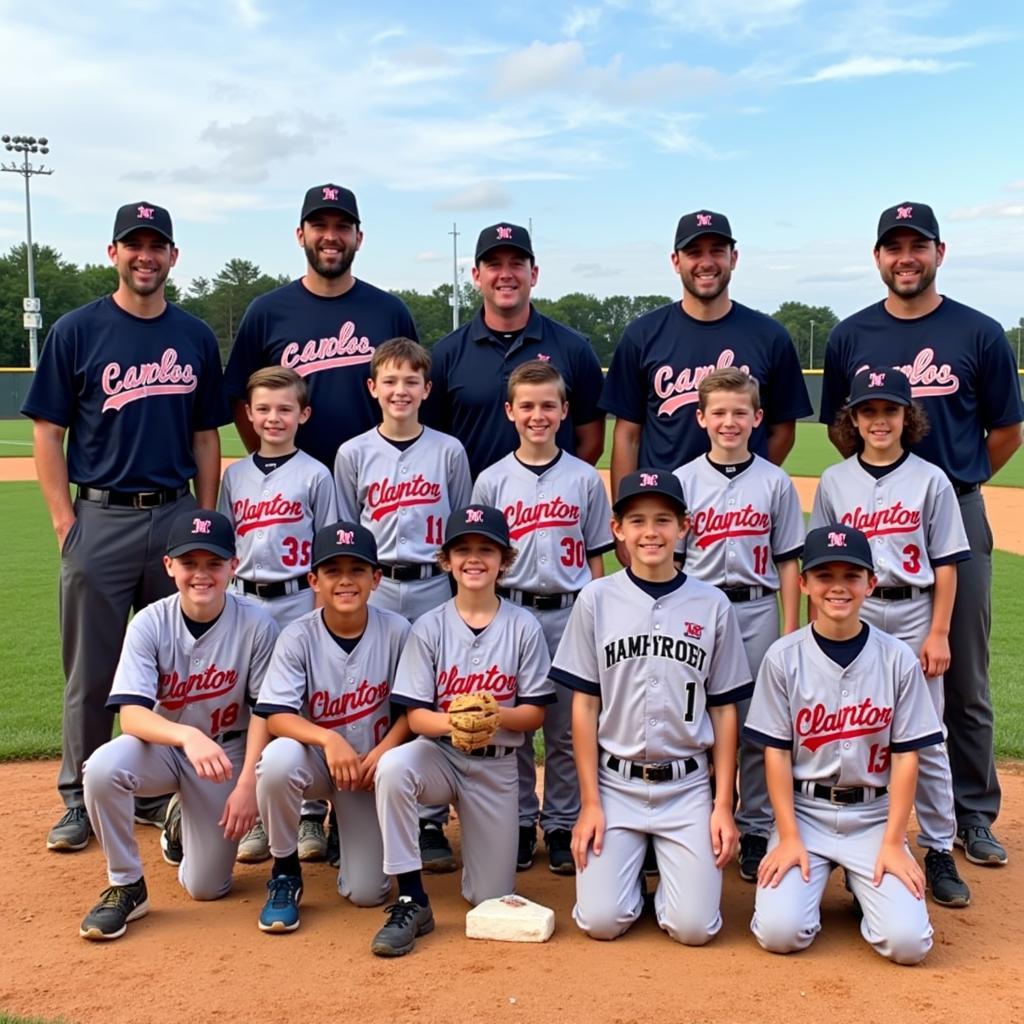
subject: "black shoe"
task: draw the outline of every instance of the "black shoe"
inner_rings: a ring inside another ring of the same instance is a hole
[[[951,852],[929,849],[925,857],[925,867],[926,883],[931,892],[933,901],[946,907],[967,907],[970,902],[970,891],[967,885],[959,875]]]
[[[326,854],[325,858],[328,864],[334,868],[339,868],[340,864],[340,843],[337,819],[333,807],[326,826],[327,842]]]
[[[162,855],[165,862],[173,866],[180,865],[183,858],[181,812],[180,800],[178,794],[174,794],[167,808],[163,829],[160,840]]]
[[[650,879],[659,875],[660,871],[652,838],[648,838],[642,869],[642,876],[646,879]]]
[[[549,870],[555,874],[564,875],[575,875],[576,869],[571,850],[571,832],[566,829],[553,829],[545,833],[545,844],[548,852]]]
[[[433,930],[435,926],[431,906],[423,907],[407,896],[400,896],[396,903],[386,908],[389,918],[387,923],[377,933],[371,943],[371,952],[380,957],[397,957],[409,953],[414,947],[416,938]]]
[[[969,826],[958,829],[955,844],[963,848],[967,860],[972,863],[987,866],[997,866],[1006,865],[1008,858],[1005,848],[997,840],[990,828],[983,826]]]
[[[145,915],[148,911],[148,894],[144,878],[140,878],[137,882],[123,886],[112,886],[103,891],[99,901],[84,918],[80,927],[80,936],[87,939],[103,941],[116,939],[125,933],[128,923]]]
[[[757,880],[759,866],[767,851],[767,839],[761,835],[750,834],[741,836],[739,850],[740,876],[744,881],[753,882]]]
[[[532,825],[526,826],[520,825],[516,861],[516,871],[527,871],[533,864],[536,845],[536,827]]]
[[[162,797],[152,798],[143,798],[135,801],[134,812],[134,821],[138,824],[147,825],[158,828],[163,828],[170,808],[170,803],[174,795]]]
[[[68,808],[62,817],[53,827],[48,834],[46,842],[47,849],[62,852],[69,852],[83,849],[87,845],[92,834],[92,830],[86,809],[82,806]]]
[[[448,873],[456,870],[456,863],[453,852],[441,826],[433,821],[421,820],[420,824],[419,843],[423,870],[433,873]]]

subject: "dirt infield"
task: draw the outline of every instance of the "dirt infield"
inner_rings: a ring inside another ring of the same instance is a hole
[[[76,1022],[263,1021],[452,1022],[486,1021],[729,1024],[921,1022],[931,1024],[948,1017],[966,1023],[1007,1024],[1024,1019],[1024,974],[1019,953],[1024,936],[1024,764],[1001,765],[1005,807],[999,833],[1011,851],[1011,864],[998,870],[961,865],[975,899],[966,911],[931,908],[936,943],[925,963],[912,969],[889,965],[862,941],[837,871],[826,896],[822,933],[809,951],[784,958],[761,952],[748,929],[754,888],[740,880],[735,864],[726,871],[723,932],[701,950],[680,947],[660,931],[649,912],[624,938],[608,944],[585,939],[570,919],[574,882],[548,873],[542,852],[532,870],[517,876],[521,893],[556,910],[556,932],[543,946],[475,942],[464,937],[465,904],[458,895],[457,874],[428,879],[438,925],[407,958],[385,962],[368,953],[369,939],[384,920],[379,909],[357,909],[338,898],[327,865],[307,865],[301,930],[291,935],[267,936],[255,924],[263,900],[267,866],[239,867],[234,892],[216,904],[195,904],[182,895],[172,870],[160,859],[157,830],[139,826],[152,911],[115,944],[88,943],[77,936],[78,922],[106,883],[98,844],[77,855],[46,853],[43,838],[55,815],[56,761],[0,765],[0,857],[9,877],[0,1006],[10,1012]]]
[[[992,528],[997,548],[1017,554],[1024,554],[1024,488],[994,487],[983,487],[983,491],[989,520]],[[10,457],[0,459],[0,482],[36,480],[33,459],[24,457]],[[799,493],[803,511],[810,511],[818,478],[808,477],[793,477],[794,483]],[[609,473],[603,469],[601,473],[607,488],[609,481]],[[222,469],[231,463],[234,459],[222,459]]]

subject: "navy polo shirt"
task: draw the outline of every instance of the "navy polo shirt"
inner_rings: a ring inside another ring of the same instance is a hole
[[[764,417],[761,425],[751,433],[750,451],[767,458],[767,426],[808,416],[813,412],[795,348],[785,328],[770,317],[735,302],[725,316],[713,321],[700,321],[688,315],[677,300],[641,316],[627,326],[613,356],[601,398],[601,406],[614,416],[642,425],[638,465],[673,469],[710,450],[709,438],[696,419],[699,383],[715,369],[730,366],[742,368],[758,380]]]
[[[126,493],[181,487],[196,475],[192,435],[197,431],[214,429],[230,421],[216,337],[205,323],[170,303],[159,317],[143,319],[129,314],[107,296],[63,315],[50,328],[32,384],[20,412],[68,429],[67,463],[70,482]]]
[[[944,296],[939,306],[927,315],[912,319],[896,318],[885,309],[884,302],[873,304],[839,323],[830,333],[825,358],[820,421],[831,425],[847,399],[851,380],[861,368],[892,365],[910,377],[913,397],[923,405],[931,425],[928,434],[912,448],[915,453],[943,469],[955,484],[980,484],[992,476],[986,443],[986,432],[1024,421],[1016,360],[1002,327],[994,319]]]
[[[357,278],[351,290],[338,297],[322,297],[311,292],[298,279],[252,300],[243,317],[224,374],[229,397],[245,400],[247,380],[254,371],[270,365],[289,366],[306,379],[312,411],[309,421],[298,428],[297,446],[332,469],[339,445],[380,423],[380,407],[368,392],[369,366],[376,346],[398,336],[419,340],[412,317],[402,300]]]
[[[548,361],[561,373],[566,385],[569,414],[555,435],[558,447],[575,455],[574,428],[604,418],[597,404],[602,384],[601,367],[587,337],[543,315],[531,306],[530,319],[520,336],[509,346],[495,335],[484,322],[482,309],[472,320],[440,340],[432,350],[432,391],[424,406],[424,422],[458,438],[467,450],[472,477],[519,447],[519,436],[505,412],[509,376],[521,363],[536,359]]]

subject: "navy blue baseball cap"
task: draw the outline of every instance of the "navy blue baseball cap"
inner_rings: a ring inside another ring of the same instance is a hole
[[[446,524],[444,547],[448,547],[459,537],[472,534],[483,536],[506,548],[511,546],[507,521],[503,513],[495,507],[479,504],[473,504],[450,513]]]
[[[315,570],[319,565],[333,558],[347,555],[367,563],[375,569],[379,565],[376,541],[372,533],[360,524],[347,521],[338,521],[317,531],[314,538],[311,568]]]
[[[134,231],[144,229],[153,231],[167,239],[173,245],[173,229],[170,214],[165,208],[144,201],[136,203],[130,203],[120,207],[116,213],[112,236],[113,243],[122,240]]]
[[[831,524],[809,531],[806,536],[802,556],[802,571],[807,571],[819,565],[834,562],[843,562],[864,568],[874,574],[874,565],[870,544],[864,533],[853,527],[842,524]]]
[[[322,210],[330,210],[345,214],[359,225],[360,219],[356,199],[352,191],[344,187],[331,183],[312,187],[306,192],[300,216],[300,224],[313,214]]]
[[[700,236],[707,235],[719,235],[734,245],[736,241],[732,234],[732,230],[727,217],[722,214],[706,210],[700,210],[682,216],[678,223],[675,237],[674,250],[678,251]]]
[[[879,248],[888,232],[898,229],[908,229],[916,232],[929,240],[940,241],[939,225],[931,207],[926,204],[907,201],[884,210],[880,216],[876,238],[875,248]]]
[[[234,529],[230,521],[222,514],[213,510],[196,508],[183,513],[174,520],[169,531],[165,553],[168,557],[175,558],[192,551],[204,550],[227,559],[233,558],[236,554]]]
[[[526,228],[517,225],[506,223],[499,223],[483,229],[479,234],[475,254],[476,264],[488,253],[497,248],[506,247],[517,249],[533,260],[534,256],[530,235]]]
[[[912,402],[912,393],[910,381],[901,370],[891,367],[879,367],[863,369],[855,375],[845,407],[849,409],[863,402],[873,400],[887,400],[903,406],[910,406]]]
[[[618,498],[613,505],[613,513],[621,516],[628,501],[634,497],[654,494],[667,498],[677,507],[680,513],[685,514],[687,510],[681,485],[677,477],[670,471],[650,468],[638,470],[623,477],[619,484]]]

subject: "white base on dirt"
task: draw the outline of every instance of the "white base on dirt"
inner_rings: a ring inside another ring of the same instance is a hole
[[[466,937],[472,938],[514,942],[546,942],[554,932],[555,917],[554,910],[513,894],[507,896],[486,900],[468,912],[466,918]]]

